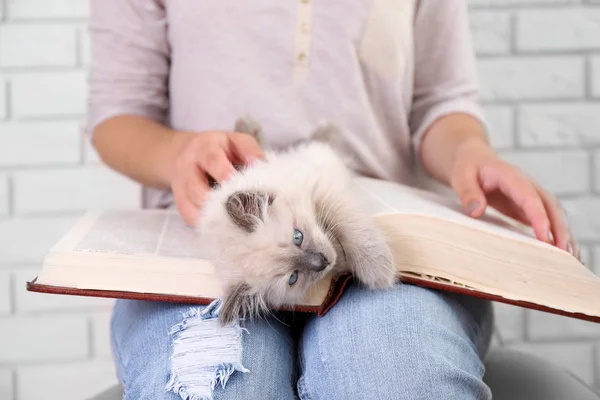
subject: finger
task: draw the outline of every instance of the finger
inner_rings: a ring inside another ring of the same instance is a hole
[[[528,219],[520,207],[519,207],[500,190],[494,190],[491,192],[486,192],[487,201],[490,206],[494,208],[501,213],[521,223],[528,225],[529,223]],[[484,187],[484,191],[486,190]]]
[[[571,235],[566,218],[559,204],[551,194],[537,185],[534,185],[541,198],[549,218],[551,227],[551,230],[554,237],[554,244],[558,247],[569,252],[573,255],[577,256],[578,250],[576,247]]]
[[[230,148],[239,161],[245,164],[251,163],[257,159],[264,159],[265,155],[259,144],[257,142],[253,137],[247,134],[234,132],[228,135]]]
[[[473,167],[461,171],[452,178],[451,185],[452,187],[457,194],[467,214],[477,218],[484,214],[487,204],[486,199],[478,180],[477,168]]]
[[[551,243],[553,242],[550,227],[550,222],[543,203],[538,192],[534,188],[530,181],[517,170],[510,168],[495,167],[482,169],[482,177],[483,185],[487,190],[496,187],[501,191],[520,208],[527,218],[527,223],[532,226],[538,239]]]
[[[187,225],[193,228],[196,224],[196,220],[198,215],[198,209],[188,198],[185,193],[182,183],[173,183],[172,188],[173,195],[175,204],[182,218]]]
[[[184,182],[183,186],[186,197],[196,208],[201,208],[207,193],[210,189],[207,176],[201,170],[194,165],[194,169],[187,174],[184,178]]]
[[[229,179],[235,172],[232,162],[227,156],[226,149],[218,146],[213,146],[208,148],[200,155],[199,166],[219,183],[223,182]]]

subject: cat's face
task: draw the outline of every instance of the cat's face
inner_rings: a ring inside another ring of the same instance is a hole
[[[230,322],[238,315],[250,315],[259,314],[266,311],[268,307],[294,303],[303,299],[310,288],[332,270],[337,260],[335,238],[328,233],[310,198],[292,198],[264,192],[237,192],[230,196],[224,205],[225,213],[220,226],[212,226],[212,233],[223,236],[212,239],[222,240],[223,248],[218,258],[217,269],[226,284],[221,319],[224,324]]]

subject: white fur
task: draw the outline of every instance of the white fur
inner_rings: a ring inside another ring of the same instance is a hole
[[[329,144],[311,140],[283,151],[266,151],[266,160],[256,161],[210,192],[208,196],[197,224],[207,256],[213,261],[223,286],[225,304],[230,306],[224,318],[228,323],[239,314],[253,315],[267,312],[270,308],[301,301],[314,283],[328,274],[350,272],[361,282],[371,288],[391,287],[396,281],[395,269],[391,254],[382,235],[376,228],[372,220],[351,197],[352,172]],[[235,224],[226,209],[228,198],[238,192],[262,192],[271,194],[274,200],[270,206],[263,202],[260,214],[255,219],[255,226],[252,232],[245,231]],[[288,260],[308,249],[324,254],[331,264],[321,272],[300,273],[297,283],[291,286],[287,283],[293,268]],[[306,249],[300,249],[291,242],[294,228],[300,229],[304,233]],[[324,220],[329,221],[327,230],[323,225]]]

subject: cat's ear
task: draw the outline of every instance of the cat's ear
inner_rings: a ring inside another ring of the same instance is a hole
[[[311,140],[314,141],[324,142],[325,143],[336,147],[340,139],[342,134],[341,129],[338,125],[332,122],[323,122],[318,125],[311,135]]]
[[[255,120],[251,116],[246,115],[237,119],[234,126],[234,132],[244,133],[248,134],[255,138],[259,145],[263,145],[263,130],[261,125]]]
[[[235,224],[244,230],[249,233],[253,232],[259,222],[263,221],[269,207],[272,203],[274,199],[273,195],[267,192],[251,191],[238,191],[229,196],[226,202],[225,207],[229,216]]]
[[[248,309],[248,305],[250,298],[250,286],[243,282],[242,283],[235,285],[229,287],[225,292],[221,309],[219,313],[219,320],[221,325],[229,325],[239,318],[243,318],[245,316]]]

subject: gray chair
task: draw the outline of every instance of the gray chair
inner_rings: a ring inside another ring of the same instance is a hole
[[[116,385],[114,386],[109,388],[97,395],[92,398],[88,399],[89,400],[122,400],[122,391],[120,386]]]
[[[504,348],[493,348],[489,353],[485,363],[486,369],[484,380],[492,391],[494,400],[600,400],[600,394],[565,369],[531,355]]]
[[[492,390],[494,400],[600,400],[600,395],[587,385],[572,374],[559,367],[533,356],[501,347],[496,346],[491,349],[486,361],[486,371],[484,380]],[[122,400],[121,387],[115,386],[88,400]]]

